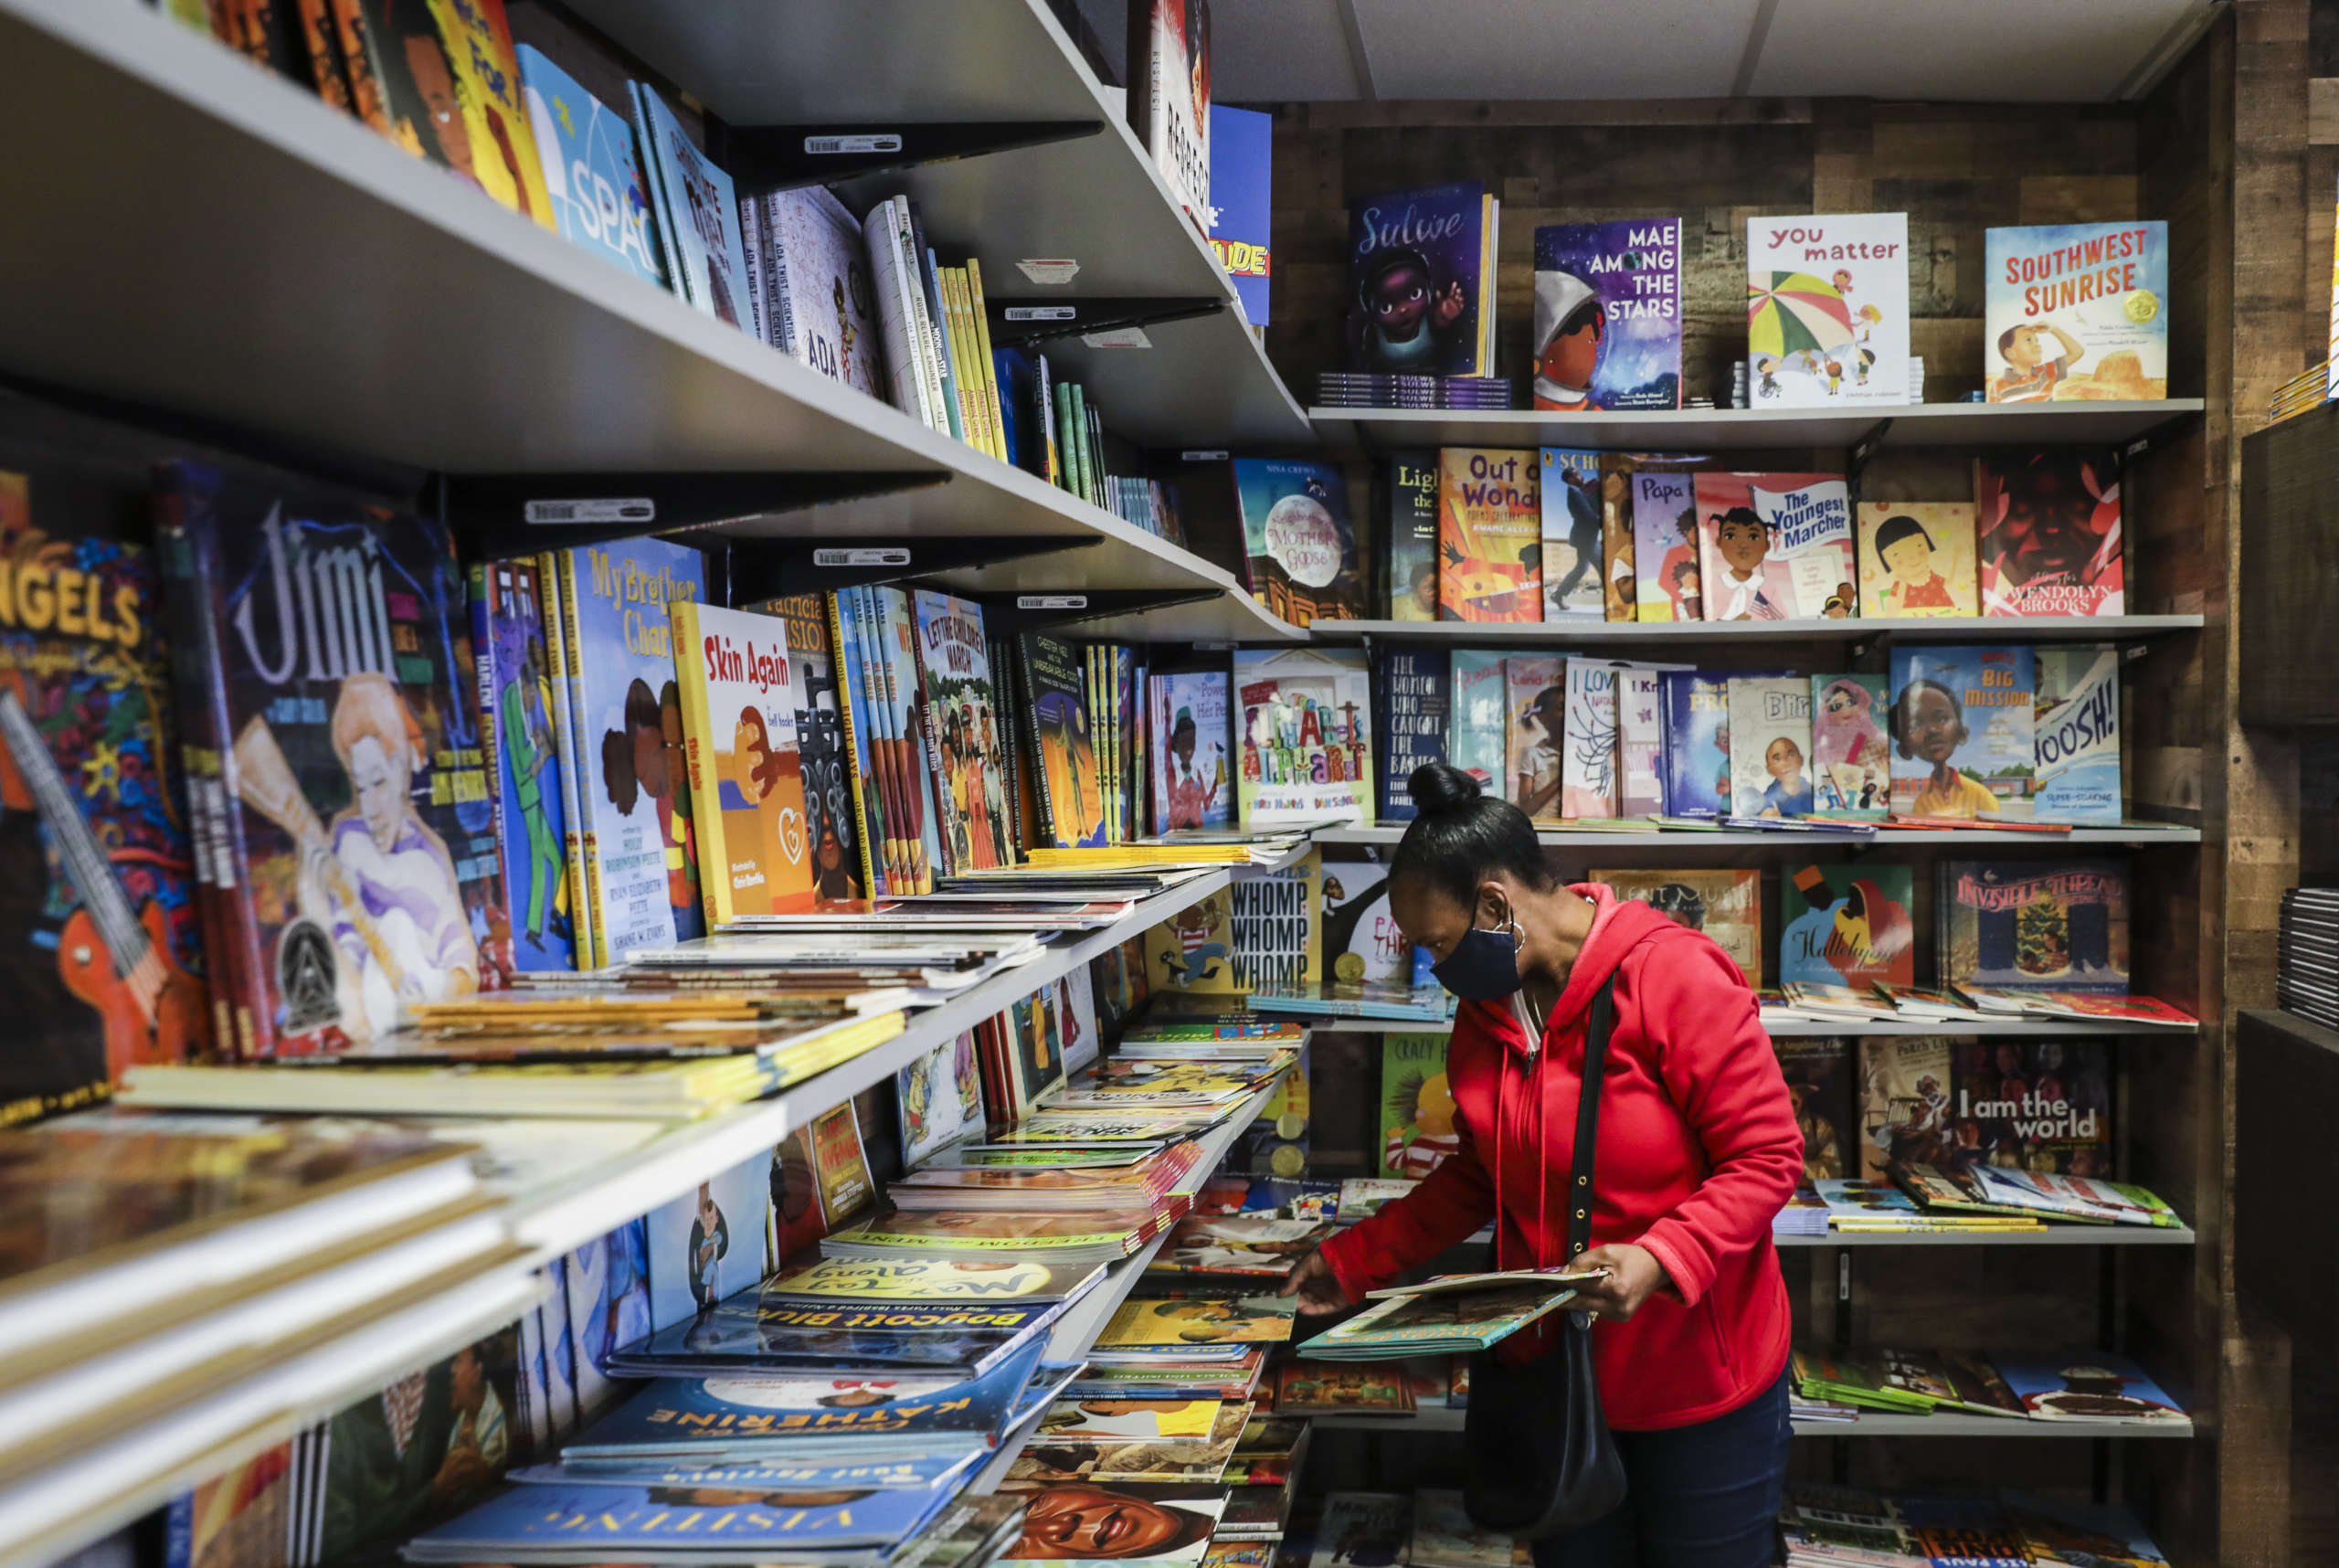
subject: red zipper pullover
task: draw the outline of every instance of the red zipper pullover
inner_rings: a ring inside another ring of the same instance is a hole
[[[1620,903],[1606,885],[1582,884],[1573,890],[1597,902],[1595,921],[1535,1050],[1505,1001],[1462,1004],[1446,1063],[1461,1144],[1414,1192],[1326,1244],[1322,1254],[1351,1300],[1389,1283],[1495,1220],[1498,1267],[1547,1266],[1564,1261],[1573,1139],[1590,1003],[1611,971],[1616,973],[1615,1016],[1603,1086],[1593,1186],[1592,1245],[1637,1243],[1656,1256],[1672,1280],[1625,1323],[1603,1319],[1593,1329],[1595,1363],[1607,1422],[1620,1431],[1684,1426],[1730,1411],[1771,1386],[1788,1360],[1790,1307],[1771,1237],[1771,1224],[1801,1179],[1803,1144],[1777,1061],[1743,976],[1712,939],[1676,925],[1641,902]]]

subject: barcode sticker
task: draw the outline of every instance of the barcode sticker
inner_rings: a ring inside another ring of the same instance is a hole
[[[1226,461],[1230,455],[1229,450],[1184,450],[1180,454],[1181,461],[1194,462]]]
[[[590,524],[604,523],[647,524],[656,520],[655,501],[645,496],[550,500],[531,500],[524,503],[524,519],[529,524]]]
[[[1084,594],[1064,595],[1022,595],[1018,597],[1017,609],[1028,610],[1084,609],[1087,608],[1087,597]]]
[[[904,567],[911,562],[911,551],[905,547],[815,548],[812,564],[820,567]]]
[[[1037,306],[1007,306],[1004,311],[1004,319],[1009,322],[1070,322],[1077,319],[1077,306],[1069,304]]]
[[[804,143],[804,153],[809,155],[840,155],[899,153],[903,147],[903,139],[899,133],[864,133],[807,136]]]

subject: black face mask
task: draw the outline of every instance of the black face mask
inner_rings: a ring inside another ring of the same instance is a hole
[[[1487,929],[1474,927],[1465,934],[1446,958],[1433,966],[1432,973],[1444,988],[1461,1000],[1496,1001],[1520,991],[1524,983],[1517,960],[1524,937],[1512,915],[1500,928]]]

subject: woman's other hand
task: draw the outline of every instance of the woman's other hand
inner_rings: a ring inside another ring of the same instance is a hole
[[[1278,1295],[1286,1297],[1297,1296],[1297,1311],[1304,1316],[1318,1316],[1340,1310],[1353,1305],[1347,1297],[1336,1276],[1323,1258],[1320,1250],[1309,1253],[1286,1279]]]
[[[1572,1270],[1605,1268],[1606,1278],[1580,1289],[1569,1308],[1591,1311],[1627,1322],[1655,1292],[1670,1287],[1669,1277],[1656,1257],[1644,1247],[1627,1243],[1595,1246],[1577,1255],[1568,1266]]]

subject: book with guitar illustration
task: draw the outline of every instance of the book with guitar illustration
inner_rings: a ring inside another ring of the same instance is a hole
[[[0,1058],[0,1126],[17,1123],[101,1101],[129,1065],[176,1062],[207,1047],[210,1031],[203,984],[196,885],[176,759],[164,731],[167,683],[153,556],[118,535],[116,522],[144,508],[142,474],[0,449],[0,979],[16,1015]]]
[[[511,970],[510,933],[462,575],[444,525],[267,470],[180,461],[165,471],[163,535],[173,570],[201,600],[192,616],[200,642],[174,664],[193,755],[210,733],[223,807],[218,942],[245,961],[236,1005],[250,1018],[249,1054],[329,1054],[398,1026],[409,1003],[501,987]]]

